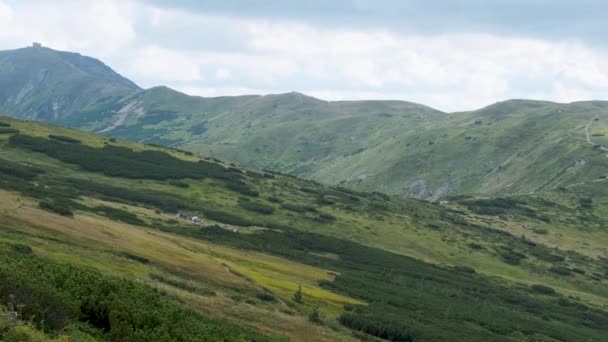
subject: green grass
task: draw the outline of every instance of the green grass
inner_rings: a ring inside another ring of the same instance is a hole
[[[180,179],[187,187],[173,185],[165,179],[141,173],[138,177],[110,175],[102,168],[83,168],[77,159],[64,159],[63,152],[97,155],[105,159],[107,138],[40,124],[5,118],[1,119],[22,131],[21,136],[43,146],[53,145],[53,150],[33,148],[28,144],[15,144],[12,137],[0,137],[0,156],[5,162],[0,170],[0,227],[0,240],[8,244],[27,244],[37,256],[115,277],[147,283],[185,302],[197,312],[261,330],[273,336],[288,336],[295,340],[306,340],[305,335],[327,340],[350,340],[351,329],[381,337],[393,336],[444,339],[449,332],[470,340],[496,338],[506,331],[505,339],[518,340],[520,335],[554,337],[561,333],[567,341],[577,334],[591,338],[605,332],[600,326],[608,304],[606,264],[599,256],[608,236],[604,230],[607,204],[600,189],[580,187],[535,195],[504,196],[499,199],[455,198],[443,205],[374,193],[362,193],[278,174],[270,176],[209,160],[203,160],[227,175],[237,175],[238,181],[223,177],[197,177]],[[112,142],[130,156],[154,156],[150,163],[173,163],[206,169],[200,158],[172,149],[118,141]],[[73,213],[71,217],[38,208],[41,201],[58,204]],[[183,214],[203,217],[201,226],[174,216],[179,209]],[[548,286],[557,292],[552,297],[533,290],[532,285]],[[307,319],[316,307],[324,322],[319,325]],[[303,304],[293,303],[293,295],[300,285],[303,290]],[[593,313],[591,323],[580,321],[582,307]],[[50,134],[80,140],[78,144],[48,138]],[[550,270],[559,266],[573,271],[566,276]],[[259,300],[260,293],[271,293],[276,301]],[[515,265],[506,254],[521,256]],[[464,308],[472,305],[478,309],[463,314]],[[546,229],[546,234],[535,234],[533,229]],[[124,169],[133,164],[116,164]],[[478,208],[492,208],[492,213]]]

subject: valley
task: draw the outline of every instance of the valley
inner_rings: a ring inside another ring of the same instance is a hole
[[[608,231],[608,203],[603,188],[591,183],[532,194],[497,196],[458,195],[435,203],[374,192],[359,192],[269,171],[257,171],[173,148],[143,144],[62,128],[45,123],[0,117],[3,129],[0,134],[0,275],[5,280],[0,288],[4,312],[21,304],[19,329],[51,339],[104,340],[121,336],[136,340],[168,340],[180,335],[183,340],[256,340],[329,341],[380,340],[401,341],[422,340],[515,341],[524,340],[601,341],[608,325]],[[131,298],[127,308],[115,301],[103,302],[101,291],[109,291],[119,298]],[[158,310],[128,311],[146,305],[139,297],[157,304]],[[85,287],[84,279],[96,279],[94,290]],[[183,317],[184,326],[175,327],[175,316]],[[10,322],[0,319],[0,330],[11,326]],[[201,223],[191,221],[193,215],[202,218]],[[595,151],[582,140],[586,150]]]

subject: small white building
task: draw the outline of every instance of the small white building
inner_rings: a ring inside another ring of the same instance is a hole
[[[191,220],[193,223],[197,224],[201,222],[201,219],[197,216],[193,216]]]

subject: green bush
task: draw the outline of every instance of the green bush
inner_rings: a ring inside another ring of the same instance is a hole
[[[11,125],[12,124],[8,124],[10,123],[0,121],[0,127],[10,127]]]
[[[555,294],[555,290],[552,288],[547,286],[536,284],[535,284],[530,287],[536,292],[548,295],[552,295]]]
[[[571,270],[568,268],[564,266],[553,266],[548,270],[550,271],[557,274],[566,276],[571,274]]]
[[[136,151],[123,147],[108,145],[101,148],[95,148],[80,144],[67,144],[60,141],[24,135],[13,135],[8,139],[11,146],[42,153],[64,162],[77,165],[86,171],[101,172],[107,176],[140,179],[151,179],[162,180],[188,178],[198,179],[207,177],[219,179],[234,179],[235,175],[229,172],[221,165],[204,161],[192,162],[178,159],[165,152],[152,150]]]
[[[48,136],[51,139],[57,140],[62,142],[78,144],[82,142],[81,141],[77,139],[65,136],[57,135],[52,135],[52,134]]]
[[[0,127],[0,134],[15,134],[19,133],[19,130],[17,129],[4,127]]]
[[[282,203],[281,206],[282,208],[295,212],[300,213],[304,213],[308,210],[304,207],[296,204],[290,203]]]
[[[270,215],[274,213],[274,208],[271,206],[263,204],[258,202],[250,201],[239,201],[238,203],[241,207],[251,211],[266,215]]]
[[[42,201],[40,202],[39,203],[39,207],[48,211],[50,211],[63,216],[73,216],[73,213],[70,208],[63,203],[52,201]]]
[[[58,332],[73,323],[83,322],[100,333],[103,341],[266,341],[271,339],[247,328],[238,327],[222,321],[210,319],[176,301],[160,295],[150,287],[123,279],[110,277],[88,269],[51,262],[50,260],[0,250],[0,302],[6,303],[10,300],[21,308],[23,317],[32,318],[32,323],[50,332]]]
[[[146,225],[145,221],[141,220],[136,214],[120,209],[107,206],[99,206],[92,208],[93,212],[101,214],[113,220],[135,225]]]

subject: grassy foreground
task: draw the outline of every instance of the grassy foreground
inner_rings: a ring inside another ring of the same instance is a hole
[[[442,205],[326,186],[275,173],[254,171],[171,149],[125,142],[37,123],[0,118],[11,131],[0,134],[0,248],[2,259],[0,297],[4,312],[17,313],[19,318],[0,325],[2,335],[44,333],[48,338],[81,340],[79,335],[95,340],[189,340],[268,340],[286,338],[296,341],[374,340],[378,338],[395,341],[521,341],[602,341],[608,327],[608,260],[604,251],[606,201],[597,196],[589,202],[582,187],[539,195],[502,198],[455,198]],[[183,216],[203,217],[202,223],[194,224]]]

